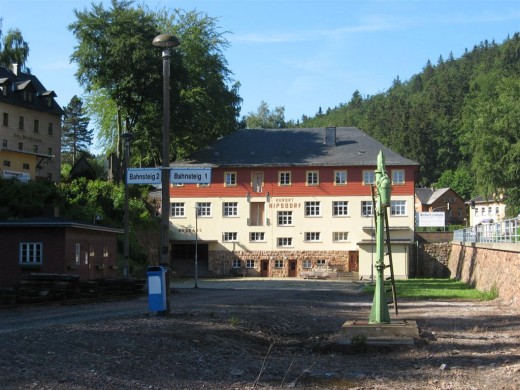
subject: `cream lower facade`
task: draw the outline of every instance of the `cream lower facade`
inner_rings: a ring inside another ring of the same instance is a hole
[[[315,197],[280,197],[258,196],[252,194],[246,197],[182,198],[171,198],[172,209],[170,239],[172,244],[207,245],[207,258],[197,257],[201,263],[206,262],[210,273],[220,276],[236,274],[274,277],[278,276],[303,277],[314,271],[343,272],[358,272],[359,278],[365,280],[375,275],[376,243],[371,239],[374,228],[373,216],[363,216],[363,202],[372,202],[371,196]],[[389,215],[393,266],[395,278],[407,278],[410,258],[410,248],[414,241],[414,196],[395,196],[392,201],[401,201],[401,215]],[[348,211],[343,215],[334,215],[335,203],[346,202]],[[196,217],[196,206],[203,208]],[[388,255],[384,262],[388,264]],[[385,273],[391,272],[386,268]]]

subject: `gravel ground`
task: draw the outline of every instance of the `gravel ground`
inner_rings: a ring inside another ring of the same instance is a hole
[[[401,301],[397,320],[416,320],[421,336],[413,346],[371,349],[363,351],[341,350],[328,343],[346,321],[368,319],[372,298],[361,294],[357,284],[336,282],[299,281],[283,285],[267,281],[259,286],[224,287],[177,288],[172,295],[172,316],[162,317],[147,313],[146,298],[134,300],[137,310],[131,316],[126,308],[121,316],[106,316],[92,304],[92,313],[101,313],[98,319],[40,322],[30,315],[31,308],[22,310],[0,309],[0,320],[16,314],[20,324],[32,320],[32,325],[6,327],[0,330],[0,389],[285,389],[520,389],[520,317],[518,308],[505,305],[498,300],[491,302]],[[49,308],[67,313],[67,305]],[[113,315],[119,305],[115,301]]]

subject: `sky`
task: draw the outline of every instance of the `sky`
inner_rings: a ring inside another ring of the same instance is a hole
[[[199,11],[217,19],[217,24],[231,45],[224,52],[234,80],[241,83],[239,94],[243,99],[241,116],[256,113],[263,100],[270,108],[285,107],[285,120],[299,120],[303,115],[314,116],[321,106],[323,111],[349,101],[356,89],[364,96],[380,93],[388,89],[397,76],[402,82],[422,71],[428,60],[435,64],[441,55],[445,59],[452,53],[455,59],[485,40],[501,43],[509,36],[520,31],[520,0],[232,0],[150,0],[145,2],[151,9],[174,8]],[[30,48],[28,66],[48,90],[56,91],[59,106],[66,106],[74,95],[83,96],[84,92],[75,79],[76,65],[69,60],[77,42],[67,26],[75,20],[74,10],[90,9],[92,1],[76,0],[0,0],[0,14],[4,36],[11,27],[19,29]],[[98,0],[106,4],[111,2]]]

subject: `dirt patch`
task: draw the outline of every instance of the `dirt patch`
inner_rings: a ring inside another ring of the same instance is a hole
[[[230,389],[275,389],[290,388],[313,389],[520,389],[520,317],[517,308],[501,305],[499,301],[479,302],[402,301],[397,319],[417,320],[421,336],[414,346],[342,351],[324,347],[347,320],[367,320],[372,299],[339,284],[322,288],[305,289],[301,288],[281,289],[276,288],[215,290],[211,289],[183,289],[172,295],[172,317],[160,317],[145,313],[130,317],[49,325],[30,330],[4,332],[1,337],[0,389]]]

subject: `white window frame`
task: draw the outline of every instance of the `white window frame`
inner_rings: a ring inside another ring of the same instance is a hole
[[[234,217],[238,216],[238,202],[223,202],[223,216],[226,217]]]
[[[313,171],[306,171],[306,185],[309,186],[318,186],[319,184],[319,171],[315,170],[311,170]]]
[[[279,186],[291,186],[292,183],[291,178],[291,172],[289,171],[280,171],[278,177],[279,175],[279,179],[278,182]]]
[[[333,216],[337,217],[341,217],[348,216],[349,214],[349,202],[347,201],[333,201]]]
[[[19,265],[41,265],[43,262],[43,242],[19,242]]]
[[[211,217],[211,202],[198,202],[200,203],[196,203],[197,216],[200,217]]]
[[[375,184],[375,171],[371,170],[363,170],[363,184],[366,185],[370,185]]]
[[[306,201],[305,204],[305,217],[317,217],[321,216],[321,202],[319,201]]]
[[[228,171],[224,172],[224,186],[227,187],[236,187],[237,185],[237,172],[235,171]]]
[[[308,269],[312,268],[312,263],[310,259],[304,259],[302,263],[302,268],[304,269]]]
[[[372,216],[374,215],[374,211],[373,202],[371,201],[362,201],[361,204],[361,215],[365,217]]]
[[[275,259],[274,262],[274,268],[279,269],[283,268],[284,266],[284,260],[282,259]]]
[[[255,260],[253,259],[247,259],[246,262],[246,268],[255,268]]]
[[[400,185],[405,184],[405,171],[402,169],[395,169],[397,170],[392,170],[392,184],[395,184]]]
[[[222,238],[223,242],[237,242],[238,240],[238,232],[223,232]]]
[[[292,237],[278,237],[277,240],[277,246],[280,247],[292,247],[293,245],[292,241]]]
[[[233,259],[232,262],[232,268],[241,268],[241,260],[239,259]]]
[[[250,232],[250,242],[265,242],[265,232]]]
[[[321,242],[321,233],[319,232],[305,232],[305,241],[308,242]]]
[[[346,185],[347,183],[347,171],[345,170],[336,170],[334,173],[334,185],[339,186]]]
[[[407,215],[406,210],[406,200],[391,200],[391,205],[390,207],[392,216],[405,216]]]
[[[277,222],[278,226],[292,226],[293,224],[293,213],[294,212],[285,210],[283,211],[278,211],[277,214]]]
[[[333,242],[348,242],[348,232],[342,231],[340,232],[333,232]]]
[[[172,202],[170,206],[171,208],[171,216],[174,218],[185,217],[185,203],[183,202]]]

